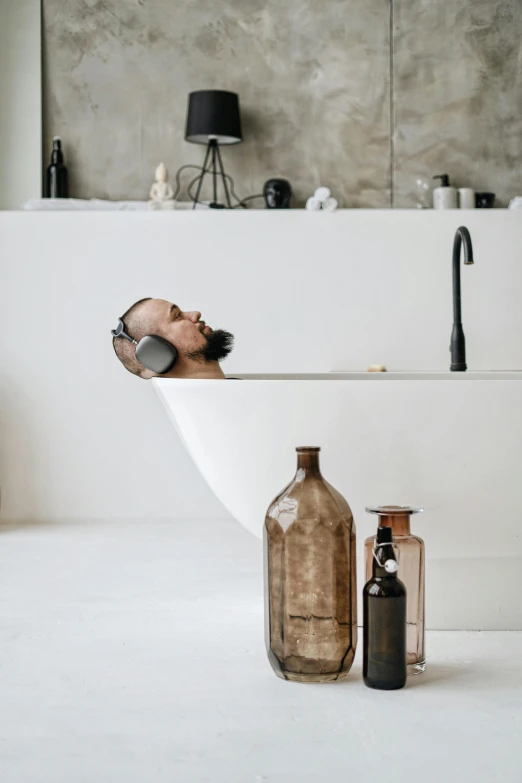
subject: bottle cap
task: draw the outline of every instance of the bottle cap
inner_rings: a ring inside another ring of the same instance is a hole
[[[393,539],[392,534],[392,529],[389,527],[378,527],[376,539],[376,545],[387,543],[385,544],[392,543]]]

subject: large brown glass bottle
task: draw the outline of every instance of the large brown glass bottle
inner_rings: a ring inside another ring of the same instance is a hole
[[[379,515],[379,526],[391,528],[394,541],[399,551],[399,565],[398,576],[405,586],[407,593],[407,666],[409,674],[418,674],[424,672],[426,666],[425,651],[425,553],[423,539],[411,534],[410,527],[410,518],[412,514],[421,513],[423,509],[406,506],[378,506],[365,508],[367,512]],[[366,580],[371,578],[374,559],[373,550],[376,538],[372,536],[365,540]]]
[[[346,500],[320,474],[318,447],[297,447],[297,471],[293,480],[273,501],[267,511],[264,530],[265,580],[265,631],[268,656],[275,673],[283,679],[301,682],[326,682],[345,678],[349,671],[356,651],[357,635],[356,539],[352,512]]]

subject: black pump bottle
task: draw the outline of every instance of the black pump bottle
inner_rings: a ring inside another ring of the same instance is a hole
[[[392,690],[404,687],[407,675],[406,635],[406,588],[396,575],[398,566],[392,543],[392,528],[378,527],[373,563],[372,577],[365,586],[363,592],[363,678],[366,685],[371,688],[385,690]]]
[[[45,198],[68,198],[68,175],[61,148],[61,140],[58,136],[53,138],[53,148],[51,156],[51,163],[47,169],[45,181]]]

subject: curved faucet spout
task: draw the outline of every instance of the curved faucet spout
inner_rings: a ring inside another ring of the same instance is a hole
[[[451,365],[450,369],[453,371],[464,371],[467,369],[465,348],[465,339],[462,325],[461,302],[461,288],[460,265],[461,250],[463,247],[464,263],[466,265],[474,264],[472,243],[469,231],[466,227],[462,226],[457,229],[455,234],[453,248],[453,302],[454,320],[450,346],[451,356]]]

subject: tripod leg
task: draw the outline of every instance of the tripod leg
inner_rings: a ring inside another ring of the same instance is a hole
[[[223,185],[226,197],[227,204],[229,209],[233,208],[232,207],[227,182],[225,175],[219,144],[216,143],[216,148],[221,176],[223,181]]]
[[[213,186],[213,198],[214,204],[217,204],[217,173],[216,154],[216,150],[217,142],[214,140],[211,141],[212,147],[212,164]]]
[[[203,165],[203,170],[201,173],[196,193],[194,200],[193,209],[196,209],[196,206],[199,200],[199,196],[201,191],[202,186],[204,177],[206,173],[207,165],[211,149],[211,142],[209,142],[206,153]]]

